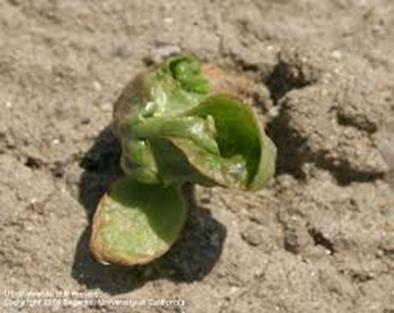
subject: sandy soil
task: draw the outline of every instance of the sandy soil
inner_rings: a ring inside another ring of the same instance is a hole
[[[92,291],[104,299],[185,299],[185,307],[146,306],[138,308],[107,306],[31,308],[0,307],[1,312],[284,312],[323,312],[394,313],[394,195],[391,173],[376,147],[385,147],[385,156],[394,143],[387,126],[394,114],[394,3],[390,0],[279,0],[176,1],[172,0],[119,1],[0,0],[0,291]],[[190,217],[179,241],[166,256],[149,266],[128,270],[99,265],[90,257],[87,246],[89,223],[98,200],[118,171],[118,148],[107,128],[111,121],[112,106],[128,81],[151,61],[178,47],[192,51],[203,59],[249,75],[265,92],[256,93],[255,102],[269,133],[279,148],[277,175],[268,188],[256,194],[235,193],[217,188],[209,190],[198,187],[190,207]],[[3,293],[2,301],[10,298]]]

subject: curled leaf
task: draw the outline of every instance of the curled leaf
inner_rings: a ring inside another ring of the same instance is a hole
[[[233,95],[213,94],[216,90],[225,90],[231,87],[223,71],[214,71],[212,67],[205,68],[203,72],[198,61],[188,54],[170,59],[137,79],[140,82],[135,85],[145,92],[135,92],[128,101],[129,111],[125,110],[126,105],[117,105],[114,112],[115,128],[122,145],[122,167],[126,173],[145,183],[168,184],[191,182],[206,185],[218,185],[247,190],[256,190],[263,187],[273,174],[276,155],[275,146],[265,134],[260,122],[250,105]]]
[[[230,176],[236,180],[233,182],[223,184],[229,187],[237,187],[243,189],[259,189],[263,187],[273,175],[275,167],[276,149],[271,140],[266,136],[258,119],[252,108],[233,96],[223,95],[209,96],[197,107],[192,110],[189,114],[195,114],[202,117],[210,116],[215,120],[216,134],[216,139],[219,147],[221,159],[225,161],[223,171],[225,177]]]

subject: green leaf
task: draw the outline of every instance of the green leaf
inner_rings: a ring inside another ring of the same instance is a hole
[[[252,108],[235,97],[227,95],[216,95],[205,98],[201,103],[190,110],[176,116],[151,118],[132,127],[131,132],[133,136],[131,142],[122,140],[122,166],[126,173],[138,180],[146,183],[175,184],[182,184],[188,182],[210,186],[215,185],[246,190],[258,190],[265,186],[275,171],[276,148],[270,139],[266,136],[259,120]]]
[[[127,175],[134,178],[134,179],[143,183],[152,184],[156,184],[160,182],[158,178],[158,168],[149,143],[145,140],[137,140],[134,138],[126,138],[121,141],[122,145],[121,167],[125,173]]]
[[[276,164],[277,150],[276,146],[269,137],[264,134],[261,138],[261,149],[259,161],[254,177],[251,180],[248,186],[248,190],[254,191],[259,190],[266,186],[271,178],[274,176]]]
[[[165,253],[176,240],[185,221],[186,209],[179,185],[165,187],[158,185],[147,185],[126,177],[114,183],[109,194],[105,195],[101,200],[94,217],[90,247],[96,258],[103,263],[114,263],[128,266],[147,263]]]
[[[273,143],[265,134],[260,122],[251,107],[233,96],[225,95],[215,95],[207,98],[196,107],[187,113],[187,115],[198,116],[205,118],[209,116],[214,119],[216,134],[215,138],[219,147],[220,153],[220,157],[203,152],[199,147],[196,147],[187,142],[178,140],[172,140],[177,147],[182,150],[194,167],[198,168],[201,173],[213,179],[219,184],[229,187],[254,190],[259,189],[266,185],[268,181],[272,176],[275,169],[276,149]]]
[[[130,127],[146,120],[163,116],[174,116],[186,111],[197,105],[204,98],[208,91],[209,83],[203,76],[201,72],[201,66],[197,59],[191,55],[184,54],[179,56],[173,57],[162,63],[137,76],[126,88],[114,106],[114,125],[115,133],[119,139],[130,136]]]
[[[181,184],[189,182],[207,186],[213,186],[218,184],[212,177],[205,175],[205,173],[200,172],[189,159],[189,154],[186,154],[180,147],[176,145],[177,139],[165,138],[158,138],[150,140],[153,153],[156,159],[158,170],[158,176],[161,184],[167,185],[180,183]],[[209,153],[204,149],[195,144],[191,141],[186,139],[178,139],[178,140],[187,142],[194,147],[202,152],[206,156],[214,155]]]
[[[215,138],[215,126],[210,123],[210,119],[197,116],[176,116],[174,117],[167,117],[152,119],[137,125],[132,130],[135,137],[143,139],[162,138],[182,138],[189,139],[199,146],[214,154],[218,154],[219,150]]]
[[[181,83],[182,87],[186,90],[197,93],[201,94],[205,94],[209,91],[209,86],[208,82],[201,74],[201,67],[200,63],[194,56],[185,54],[187,55],[181,55],[177,57],[169,59],[168,66],[174,78]]]

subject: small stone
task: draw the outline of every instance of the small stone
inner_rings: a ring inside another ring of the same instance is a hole
[[[51,171],[53,175],[54,176],[59,178],[64,176],[65,172],[65,163],[61,161],[55,161],[51,170]]]
[[[172,44],[158,43],[157,46],[156,50],[155,50],[148,56],[144,58],[144,60],[145,64],[150,65],[161,62],[164,59],[170,56],[175,55],[181,52],[181,50],[179,46]]]
[[[256,227],[247,227],[243,232],[242,230],[241,236],[244,241],[250,245],[255,247],[260,245],[262,242],[263,241],[260,229],[259,229]]]
[[[167,24],[172,24],[173,22],[173,18],[169,17],[165,17],[167,18],[164,18],[164,23]]]
[[[342,53],[338,50],[334,50],[331,52],[331,56],[335,59],[338,60],[342,58]]]
[[[111,112],[112,110],[112,104],[110,103],[102,103],[101,105],[100,103],[100,107],[102,111],[107,112]]]
[[[101,91],[102,87],[101,83],[97,81],[94,81],[93,83],[93,87],[94,87],[96,91]]]
[[[81,124],[85,125],[89,124],[91,120],[89,119],[91,118],[86,117],[81,119]]]

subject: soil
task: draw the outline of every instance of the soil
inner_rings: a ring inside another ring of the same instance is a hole
[[[394,101],[394,3],[390,0],[365,0],[297,1],[283,0],[119,1],[1,0],[0,9],[0,290],[4,290],[2,301],[7,300],[6,291],[56,291],[93,292],[103,299],[184,299],[185,306],[153,305],[133,308],[108,304],[74,307],[0,307],[1,312],[291,312],[323,312],[394,313],[394,142],[393,135]],[[191,51],[204,60],[246,75],[261,87],[254,97],[256,107],[278,149],[277,173],[268,188],[254,194],[196,187],[190,198],[190,214],[180,239],[169,253],[149,266],[128,269],[103,266],[94,261],[88,251],[89,224],[98,200],[118,174],[119,147],[108,129],[112,116],[112,106],[128,82],[149,63],[179,49]]]

